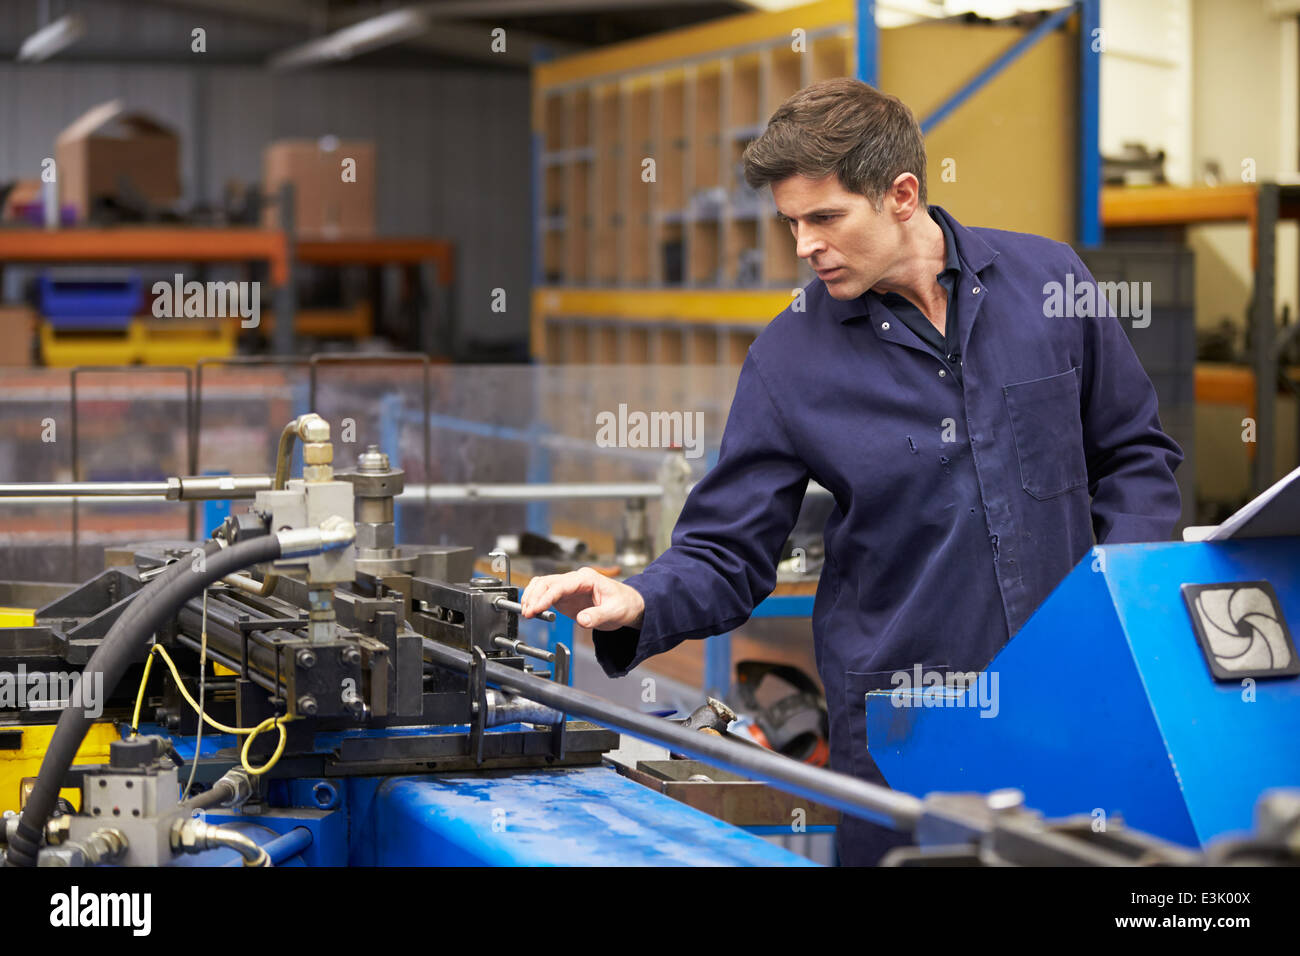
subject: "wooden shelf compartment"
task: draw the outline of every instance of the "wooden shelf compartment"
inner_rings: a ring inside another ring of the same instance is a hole
[[[788,43],[765,51],[769,57],[769,65],[764,93],[765,99],[761,121],[765,121],[781,104],[785,100],[804,86],[803,77],[806,55],[795,51]]]
[[[564,149],[567,145],[564,134],[564,116],[565,112],[564,93],[556,91],[546,94],[543,109],[543,150],[548,151],[554,151]]]
[[[586,87],[580,87],[570,92],[567,106],[570,118],[568,148],[584,148],[591,145],[591,119],[592,115],[591,90]]]
[[[758,126],[764,119],[760,116],[761,64],[758,53],[754,53],[734,58],[731,62],[729,121],[733,128]]]
[[[691,147],[694,155],[691,185],[695,191],[717,187],[723,183],[720,166],[722,73],[720,64],[714,64],[709,68],[698,71],[693,82]]]
[[[718,221],[697,221],[691,223],[690,237],[690,279],[693,284],[719,285],[722,279],[720,272],[720,227]]]
[[[686,124],[687,102],[687,83],[683,73],[677,72],[664,82],[660,95],[661,128],[658,140],[660,152],[657,174],[659,192],[658,201],[661,210],[679,209],[683,206],[686,186],[688,143]]]
[[[758,225],[756,220],[738,220],[734,219],[727,224],[728,235],[725,245],[727,256],[723,281],[727,284],[745,288],[753,288],[761,284],[762,251],[759,246]]]
[[[569,222],[566,273],[570,281],[580,283],[587,282],[589,271],[591,220],[589,209],[592,180],[592,163],[585,161],[574,162],[569,170],[570,181]]]
[[[811,57],[809,82],[814,83],[835,78],[853,75],[854,47],[854,38],[851,32],[817,36],[810,40],[809,56]]]
[[[670,286],[679,286],[684,284],[686,263],[688,262],[688,251],[685,245],[684,224],[679,220],[659,223],[655,252],[658,259],[659,275],[662,284]]]
[[[789,225],[774,218],[765,216],[762,221],[763,225],[762,247],[763,253],[763,280],[766,285],[799,283],[803,264],[796,253],[794,240]]]

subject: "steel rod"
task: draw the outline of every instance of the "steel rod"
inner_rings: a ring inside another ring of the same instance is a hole
[[[503,597],[499,597],[493,601],[493,607],[498,610],[504,612],[512,612],[518,615],[522,615],[523,611],[522,605],[518,602],[512,601]],[[550,610],[544,610],[536,616],[545,622],[554,622],[556,619],[555,612]]]
[[[646,715],[572,687],[561,685],[488,660],[485,665],[488,682],[572,715],[576,715],[742,775],[756,779],[855,816],[910,833],[920,816],[922,804],[918,798],[832,771],[816,768],[764,749],[738,744],[719,737],[688,730],[659,718]],[[423,642],[426,657],[441,666],[466,674],[469,669],[470,654],[426,638]]]
[[[143,500],[162,498],[187,501],[252,499],[258,491],[271,489],[272,476],[189,476],[163,481],[139,482],[88,482],[0,483],[0,501],[9,500],[128,498]],[[517,502],[559,500],[661,498],[663,487],[656,483],[634,482],[593,483],[512,483],[407,485],[404,491],[395,497],[404,502],[424,501],[439,502],[464,501]],[[829,491],[811,482],[807,490],[808,495],[828,495]]]
[[[29,498],[94,497],[116,497],[120,496],[149,497],[165,497],[168,489],[167,481],[141,481],[137,482],[62,482],[40,483],[10,483],[0,484],[0,497],[6,498],[17,497]]]

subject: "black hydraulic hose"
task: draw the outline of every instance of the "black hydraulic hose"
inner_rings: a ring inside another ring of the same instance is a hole
[[[129,666],[143,658],[148,640],[186,601],[202,592],[204,588],[227,575],[279,557],[282,543],[275,535],[263,535],[217,550],[216,542],[209,542],[202,562],[187,556],[176,562],[139,591],[93,653],[83,673],[82,682],[90,681],[96,672],[102,673],[103,687],[110,692],[117,686]],[[47,749],[36,782],[9,843],[5,859],[8,866],[35,866],[43,833],[65,777],[94,719],[86,715],[84,705],[63,710]]]
[[[487,682],[514,691],[531,700],[667,747],[727,770],[768,781],[779,788],[835,808],[846,813],[910,834],[921,814],[921,801],[915,797],[838,772],[814,767],[770,751],[683,728],[671,722],[618,705],[601,697],[488,660],[485,667]],[[428,638],[423,641],[425,655],[438,665],[462,673],[469,672],[470,654]]]

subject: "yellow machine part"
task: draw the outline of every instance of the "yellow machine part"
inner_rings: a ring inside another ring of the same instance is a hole
[[[55,729],[54,725],[35,726],[2,726],[0,730],[21,732],[21,741],[18,749],[0,749],[0,813],[9,810],[20,811],[25,800],[23,780],[33,781],[36,777]],[[108,763],[109,743],[120,738],[120,734],[113,722],[104,721],[92,724],[74,760],[74,765],[99,764]],[[80,810],[80,793],[77,789],[65,789],[59,793]]]
[[[0,607],[0,627],[35,627],[35,613],[34,609]]]

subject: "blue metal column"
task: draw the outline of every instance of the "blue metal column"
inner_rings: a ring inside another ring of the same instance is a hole
[[[998,56],[919,123],[922,131],[926,135],[971,97],[1002,72],[1044,37],[1064,24],[1073,13],[1073,8],[1065,7],[1045,19],[1003,53]]]
[[[1078,0],[1077,5],[1080,14],[1079,33],[1079,59],[1078,196],[1078,242],[1085,247],[1097,246],[1101,241],[1100,198],[1101,177],[1099,135],[1099,71],[1102,43],[1100,28],[1100,0]]]
[[[710,637],[706,640],[705,647],[704,687],[702,688],[707,695],[721,698],[730,687],[731,665],[731,637],[729,633]]]
[[[705,646],[705,664],[702,690],[707,694],[719,697],[729,689],[732,675],[732,648],[731,635],[727,633],[708,637]],[[780,595],[770,596],[756,606],[751,615],[751,619],[770,618],[811,618],[815,600],[814,595]]]
[[[873,86],[878,86],[879,59],[878,54],[878,33],[875,17],[875,0],[857,0],[857,15],[856,74],[858,79]]]

